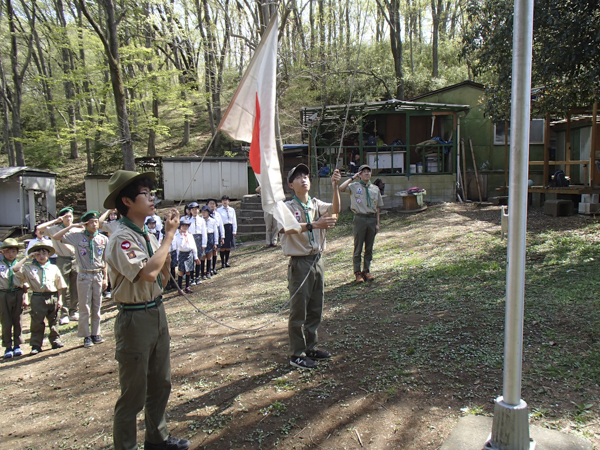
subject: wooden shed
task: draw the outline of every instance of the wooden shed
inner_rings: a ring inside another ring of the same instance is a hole
[[[56,174],[45,169],[41,169],[24,166],[0,168],[0,212],[0,227],[10,228],[17,227],[31,231],[36,223],[43,222],[55,217],[56,211],[56,199],[55,184]]]

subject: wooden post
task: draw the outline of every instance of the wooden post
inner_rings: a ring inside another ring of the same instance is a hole
[[[465,143],[463,138],[461,138],[462,155],[463,177],[464,200],[468,200],[468,196],[467,179],[466,174],[467,176],[466,161],[466,150]]]
[[[549,185],[549,159],[550,131],[550,127],[551,117],[549,112],[547,112],[545,120],[544,141],[544,160],[543,177],[543,181],[542,186],[546,186]]]
[[[571,159],[571,116],[569,111],[567,117],[567,128],[566,132],[565,153],[565,161],[570,163]],[[571,165],[567,164],[565,167],[565,172],[566,176],[570,177],[571,173]]]
[[[478,192],[479,197],[479,201],[482,202],[482,198],[481,189],[478,177],[478,173],[476,161],[473,147],[472,140],[473,139],[469,138],[470,147],[473,161],[474,170],[476,181]]]
[[[509,157],[508,134],[508,129],[509,125],[507,120],[505,120],[505,136],[504,140],[505,152],[505,170],[504,174],[505,182],[504,188],[505,186],[504,193],[506,195],[508,195],[508,177],[509,161]]]
[[[591,141],[590,158],[590,166],[589,170],[590,178],[590,186],[600,185],[600,175],[599,170],[596,165],[596,152],[598,148],[598,134],[597,125],[598,103],[599,102],[595,101],[593,106],[592,125]]]

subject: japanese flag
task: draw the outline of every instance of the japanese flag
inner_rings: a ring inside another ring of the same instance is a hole
[[[276,73],[278,35],[277,14],[271,20],[229,105],[218,128],[233,139],[247,142],[251,142],[249,159],[253,170],[261,187],[262,206],[264,211],[271,214],[285,230],[301,228],[289,209],[282,203],[285,199],[282,182],[275,137]]]

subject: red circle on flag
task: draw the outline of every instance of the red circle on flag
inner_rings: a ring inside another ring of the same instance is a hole
[[[128,250],[131,246],[131,243],[129,241],[125,241],[121,244],[121,248],[124,250]]]

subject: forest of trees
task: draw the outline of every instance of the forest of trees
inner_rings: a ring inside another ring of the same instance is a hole
[[[166,146],[190,149],[190,153],[200,153],[211,138],[272,13],[280,16],[278,92],[282,140],[296,143],[300,137],[299,108],[306,106],[346,103],[355,77],[352,101],[402,99],[475,77],[488,86],[488,112],[500,121],[509,99],[512,2],[503,0],[295,0],[273,3],[262,0],[0,0],[0,101],[3,119],[1,152],[7,156],[9,164],[56,168],[66,158],[86,158],[88,173],[101,173],[118,166],[134,170],[136,156],[154,156]],[[570,100],[546,102],[549,109],[597,97],[600,50],[600,16],[595,2],[536,0],[535,81],[549,85]],[[227,154],[226,137],[219,137],[210,154]],[[573,34],[573,20],[583,20]],[[563,57],[573,50],[575,58]]]

